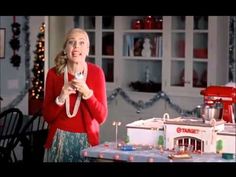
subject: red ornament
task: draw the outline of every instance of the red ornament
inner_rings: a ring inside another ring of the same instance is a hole
[[[154,160],[151,156],[148,160],[148,162],[154,162]]]
[[[84,157],[87,157],[88,156],[88,152],[86,151],[84,151],[83,154]]]
[[[99,155],[99,158],[104,158],[104,156],[101,152]]]
[[[114,159],[117,160],[121,159],[120,158],[120,157],[117,153],[115,156],[114,154]]]
[[[131,163],[134,159],[134,158],[131,154],[128,159]]]
[[[104,144],[104,147],[109,147],[109,144]]]

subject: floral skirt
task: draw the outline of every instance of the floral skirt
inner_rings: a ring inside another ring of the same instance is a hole
[[[47,162],[88,162],[90,161],[82,156],[81,155],[81,150],[82,150],[89,147],[89,144],[87,138],[87,134],[85,133],[76,133],[65,131],[58,129],[57,128],[53,141],[52,146],[51,148],[46,150],[45,152],[45,156],[44,161]]]

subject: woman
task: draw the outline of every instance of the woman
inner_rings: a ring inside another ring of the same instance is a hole
[[[80,151],[85,148],[99,144],[99,125],[105,122],[108,112],[104,72],[99,66],[85,61],[86,57],[89,53],[89,38],[87,33],[83,30],[78,28],[74,28],[67,33],[65,42],[62,50],[55,59],[55,64],[56,66],[50,69],[47,74],[45,95],[43,107],[43,116],[50,126],[49,131],[45,146],[46,150],[47,161],[52,162],[81,162],[85,160]]]

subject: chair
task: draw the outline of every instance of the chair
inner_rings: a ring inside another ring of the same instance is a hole
[[[48,126],[47,122],[43,119],[41,110],[40,110],[35,113],[25,125],[22,130],[19,139],[20,140],[23,147],[23,162],[43,162],[44,152],[44,143],[45,143],[48,131]]]
[[[15,154],[14,149],[17,145],[17,138],[19,135],[20,130],[22,126],[23,120],[23,113],[17,108],[10,108],[0,113],[0,162],[12,162],[17,161],[16,155]],[[12,157],[13,155],[13,159]]]

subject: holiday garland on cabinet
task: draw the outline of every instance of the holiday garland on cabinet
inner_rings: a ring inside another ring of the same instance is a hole
[[[121,88],[117,88],[113,90],[110,96],[108,96],[107,101],[108,99],[108,104],[115,100],[118,95],[119,95],[129,104],[138,110],[136,112],[139,114],[143,110],[153,106],[153,105],[161,99],[162,99],[167,102],[170,106],[170,107],[183,116],[186,116],[195,114],[197,110],[197,108],[195,108],[192,110],[185,110],[181,108],[177,104],[173,103],[173,102],[165,92],[161,91],[157,92],[152,98],[145,102],[142,100],[140,100],[137,102],[131,99],[129,95]]]

